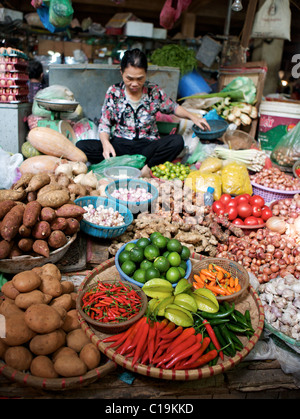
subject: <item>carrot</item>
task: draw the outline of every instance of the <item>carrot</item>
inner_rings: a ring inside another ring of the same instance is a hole
[[[195,281],[201,285],[204,285],[204,282],[199,275],[194,275],[194,277]]]
[[[217,293],[218,294],[224,295],[228,295],[225,289],[215,286],[206,285],[206,289],[207,288],[213,292]]]
[[[233,288],[235,286],[235,282],[233,278],[231,277],[230,276],[229,284],[230,288]]]
[[[225,270],[225,269],[218,265],[214,264],[214,268],[215,270],[223,272],[223,273],[228,275],[229,273],[229,272]]]
[[[219,281],[223,279],[224,277],[224,273],[222,271],[218,271],[216,277]]]
[[[235,288],[235,292],[237,292],[241,290],[241,286],[239,283]]]
[[[196,282],[193,282],[193,287],[197,289],[199,288],[203,288],[203,286],[200,286],[202,285]]]
[[[235,286],[236,288],[239,284],[239,280],[237,276],[235,279]]]

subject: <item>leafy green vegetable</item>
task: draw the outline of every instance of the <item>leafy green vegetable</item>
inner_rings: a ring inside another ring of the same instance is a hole
[[[161,66],[179,67],[181,76],[194,70],[197,66],[197,60],[195,55],[195,51],[184,46],[173,44],[169,44],[171,45],[166,45],[161,48],[156,49],[152,54],[150,59],[152,63],[156,65]]]

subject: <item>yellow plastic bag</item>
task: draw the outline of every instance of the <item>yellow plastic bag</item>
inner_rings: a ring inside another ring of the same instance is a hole
[[[220,174],[210,173],[202,173],[198,170],[199,171],[193,171],[189,174],[185,180],[185,185],[191,189],[196,192],[205,193],[208,187],[214,187],[214,200],[219,200],[222,194],[222,182]]]
[[[214,173],[218,171],[222,168],[223,162],[222,160],[216,157],[207,157],[207,158],[203,160],[199,169],[199,172],[204,173]]]
[[[226,164],[221,171],[222,187],[223,193],[227,193],[233,195],[240,195],[246,193],[252,195],[252,186],[250,180],[249,174],[246,165],[236,162],[231,162]]]

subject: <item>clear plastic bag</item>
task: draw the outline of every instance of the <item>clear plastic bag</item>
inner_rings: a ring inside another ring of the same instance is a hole
[[[296,161],[300,159],[300,122],[285,134],[279,141],[273,150],[271,154],[271,159],[280,166],[284,166],[291,167]]]
[[[21,176],[19,169],[20,164],[22,163],[24,159],[22,153],[17,153],[12,155],[8,152],[7,152],[0,148],[0,165],[1,169],[0,178],[0,189],[9,189]]]
[[[246,165],[235,162],[230,162],[223,167],[221,171],[222,183],[222,188],[223,192],[232,195],[240,195],[246,193],[252,195],[252,191],[253,192],[248,171]]]
[[[207,158],[203,160],[199,169],[200,172],[203,173],[214,173],[218,171],[222,168],[223,162],[222,160],[216,157],[207,157]]]
[[[72,7],[72,2],[69,0],[51,0],[49,10],[49,21],[52,25],[56,27],[61,28],[69,26],[72,20],[74,11]]]
[[[185,185],[194,191],[198,193],[205,193],[208,187],[214,188],[214,199],[219,200],[221,196],[222,192],[222,186],[221,175],[214,173],[202,173],[199,171],[192,171],[185,180]]]

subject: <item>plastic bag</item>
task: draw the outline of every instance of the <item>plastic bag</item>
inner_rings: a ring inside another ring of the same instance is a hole
[[[52,100],[57,99],[64,99],[70,101],[74,101],[74,95],[71,90],[69,90],[66,86],[58,85],[52,85],[37,92],[36,96],[34,98],[32,109],[32,114],[37,116],[44,117],[50,117],[52,112],[43,108],[37,104],[36,99]],[[61,112],[60,116],[63,120],[63,112]],[[72,119],[70,113],[69,113],[68,119]]]
[[[223,167],[221,171],[222,184],[222,188],[223,192],[232,195],[239,195],[247,193],[252,196],[252,187],[248,171],[246,165],[240,163],[234,162],[230,162]]]
[[[146,157],[142,155],[137,154],[135,155],[127,155],[112,157],[109,159],[105,159],[101,162],[96,164],[94,164],[89,167],[89,171],[91,170],[95,173],[99,175],[103,174],[104,170],[105,169],[109,167],[116,166],[125,166],[134,167],[140,169],[144,166],[146,161]]]
[[[175,22],[180,16],[183,11],[186,10],[191,2],[191,0],[166,0],[165,4],[164,4],[160,14],[160,24],[163,28],[168,29],[172,29]]]
[[[76,141],[89,139],[93,139],[98,138],[98,129],[95,123],[90,120],[87,118],[82,118],[72,126],[75,133],[76,139]]]
[[[200,172],[203,173],[214,173],[218,171],[222,168],[223,162],[222,160],[216,157],[207,157],[207,158],[203,160],[199,169]]]
[[[222,184],[221,175],[214,173],[202,173],[198,170],[190,172],[190,173],[185,180],[185,185],[191,189],[196,192],[205,193],[208,187],[214,187],[214,200],[219,200],[221,196],[222,192]]]
[[[256,14],[253,25],[251,37],[254,38],[271,38],[286,39],[290,41],[291,15],[289,0],[266,0],[262,5]]]
[[[38,15],[44,27],[52,33],[61,32],[67,29],[67,27],[57,27],[52,24],[49,20],[49,6],[45,4],[44,5],[45,1],[42,6],[36,9]]]
[[[69,26],[72,20],[74,11],[72,7],[72,4],[70,0],[51,0],[49,10],[49,22],[54,26],[60,28]]]
[[[225,92],[234,91],[234,90],[243,92],[244,99],[247,103],[252,104],[253,104],[256,98],[256,87],[253,81],[253,80],[248,77],[239,76],[234,79],[223,89],[222,88],[222,92]]]
[[[286,133],[279,141],[273,150],[271,154],[271,158],[274,162],[278,164],[278,165],[291,167],[300,157],[300,121],[296,126]]]
[[[0,189],[10,189],[13,184],[21,177],[21,173],[19,169],[20,164],[22,163],[24,159],[22,153],[17,153],[12,155],[8,152],[7,152],[0,148],[0,165],[1,169],[0,174]]]

